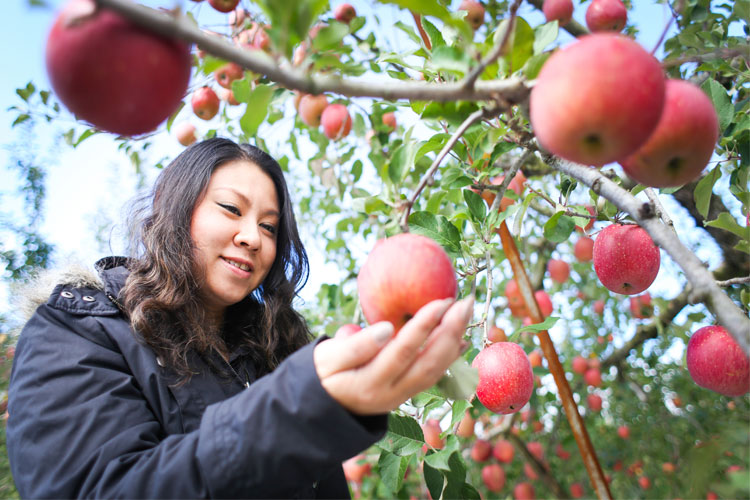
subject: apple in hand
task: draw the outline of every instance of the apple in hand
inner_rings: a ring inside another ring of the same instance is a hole
[[[587,26],[591,32],[597,32],[608,31],[619,32],[625,27],[627,21],[627,9],[621,0],[593,0],[586,11],[585,18]]]
[[[627,295],[633,295],[641,293],[652,284],[658,273],[660,266],[660,255],[659,248],[655,245],[647,232],[639,226],[633,225],[612,224],[601,231],[594,242],[593,253],[593,259],[594,267],[597,277],[606,288],[614,292]]]
[[[318,127],[321,122],[321,118],[323,111],[328,105],[328,100],[324,94],[316,95],[307,94],[302,96],[299,102],[299,115],[301,120],[307,125],[311,127]]]
[[[209,87],[205,86],[195,91],[191,99],[192,108],[196,116],[204,120],[210,120],[218,113],[220,105],[220,101],[216,93]]]
[[[566,25],[572,18],[574,8],[572,0],[544,0],[542,9],[547,23],[556,20],[557,20],[560,26]]]
[[[427,237],[410,233],[404,233],[378,241],[368,256],[358,275],[357,284],[363,314],[370,325],[383,320],[391,322],[397,331],[422,307],[431,301],[456,297],[457,285],[454,268],[448,255],[438,243]]]
[[[330,140],[337,140],[347,136],[351,130],[352,124],[352,120],[346,107],[342,104],[332,104],[325,107],[321,116],[321,124],[323,127],[324,133]]]
[[[475,0],[463,0],[459,6],[459,9],[467,12],[465,19],[475,32],[484,23],[485,9],[482,4]]]
[[[175,126],[174,133],[179,143],[184,146],[188,146],[196,142],[197,139],[195,133],[197,128],[192,124],[188,122],[183,122]]]
[[[687,367],[691,377],[696,384],[702,387],[724,395],[733,397],[741,396],[750,392],[750,361],[737,343],[723,327],[717,325],[703,327],[694,332],[688,343],[686,359]]]
[[[499,464],[490,464],[483,467],[481,472],[482,480],[489,491],[497,493],[501,491],[505,484],[505,472]]]
[[[657,126],[663,108],[665,81],[662,68],[658,60],[635,41],[623,35],[611,33],[598,33],[585,36],[552,55],[542,67],[530,96],[530,121],[534,132],[542,147],[551,153],[565,159],[587,165],[601,166],[627,157],[643,145]]]
[[[334,11],[334,18],[339,21],[345,24],[349,24],[356,16],[356,10],[350,3],[344,3],[337,6]]]
[[[502,414],[508,414],[518,412],[529,400],[533,390],[533,373],[528,357],[519,345],[511,342],[492,343],[483,349],[473,360],[472,366],[478,370],[479,380],[476,391],[477,397],[482,404],[491,411]]]
[[[236,8],[239,3],[239,0],[208,0],[209,4],[215,9],[220,12],[227,13],[232,12]]]
[[[653,187],[676,187],[690,182],[699,176],[710,160],[719,137],[719,128],[718,117],[710,98],[700,88],[688,81],[669,79],[666,83],[664,108],[656,129],[642,146],[631,155],[620,162],[626,174],[633,179],[642,184]]]
[[[190,46],[178,40],[164,37],[138,26],[112,10],[101,8],[92,0],[72,0],[66,4],[56,18],[46,42],[46,70],[56,96],[77,118],[89,122],[98,129],[126,136],[139,135],[153,130],[176,110],[185,95],[190,78],[191,68]]]

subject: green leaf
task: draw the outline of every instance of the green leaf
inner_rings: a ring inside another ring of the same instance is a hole
[[[550,241],[557,243],[560,243],[568,239],[575,228],[575,223],[573,218],[566,215],[562,212],[557,212],[544,224],[544,237]]]
[[[332,22],[320,30],[313,40],[313,45],[314,49],[323,51],[339,48],[344,37],[349,33],[349,26],[337,21],[332,21]]]
[[[416,234],[430,237],[444,247],[448,253],[457,254],[460,252],[460,243],[461,237],[457,228],[449,222],[447,218],[441,215],[423,211],[419,211],[411,214],[408,221],[410,230]]]
[[[423,27],[429,38],[432,44],[433,50],[438,47],[445,46],[446,44],[441,32],[428,20],[423,18],[422,23]]]
[[[443,474],[439,471],[431,466],[425,461],[423,464],[423,468],[424,478],[432,499],[441,498],[444,484],[445,483]],[[429,454],[435,453],[430,450]]]
[[[733,16],[740,20],[744,20],[747,21],[750,17],[750,0],[736,0],[734,5]]]
[[[250,99],[251,93],[250,81],[246,77],[240,80],[236,80],[232,82],[232,91],[236,100],[241,103],[248,103]]]
[[[530,80],[536,78],[547,60],[552,54],[548,52],[543,53],[535,55],[528,59],[524,65],[522,69],[525,77]]]
[[[443,45],[434,49],[431,63],[436,69],[465,74],[469,67],[470,59],[466,52],[456,47],[447,46]]]
[[[441,186],[448,188],[460,188],[472,184],[472,179],[465,175],[464,170],[457,168],[449,168],[442,174],[441,181]]]
[[[455,400],[452,406],[451,427],[452,428],[459,424],[464,417],[467,409],[471,407],[471,403],[466,399],[459,399]]]
[[[512,46],[510,53],[505,59],[510,65],[511,70],[515,71],[523,67],[525,63],[534,53],[534,32],[528,23],[522,17],[517,17],[514,30],[510,37],[510,42]],[[509,21],[504,19],[497,31],[498,35],[502,34],[504,30],[503,26]],[[499,39],[494,42],[499,44]]]
[[[16,93],[25,101],[28,102],[29,98],[35,93],[35,86],[30,81],[24,88],[20,88],[16,89]]]
[[[13,127],[22,123],[30,119],[31,118],[29,114],[23,113],[25,114],[19,114],[17,118],[13,121],[12,126]]]
[[[395,152],[391,161],[388,167],[388,174],[393,184],[397,186],[400,185],[403,180],[414,165],[416,154],[417,152],[415,142],[409,141],[400,146]]]
[[[705,223],[706,226],[721,228],[734,234],[745,240],[750,240],[750,228],[742,227],[728,212],[722,212],[717,219]]]
[[[469,365],[464,358],[460,357],[452,363],[449,369],[450,373],[443,376],[438,382],[437,386],[447,398],[456,401],[469,398],[475,393],[479,378],[477,370]]]
[[[710,206],[710,202],[713,188],[714,185],[721,175],[720,166],[718,165],[699,181],[696,186],[693,194],[696,207],[699,212],[704,219],[707,217]]]
[[[176,109],[172,113],[168,119],[166,125],[166,129],[168,132],[171,131],[171,127],[175,119],[179,113],[183,108],[186,102],[182,101],[181,101]]]
[[[85,140],[90,137],[97,134],[99,132],[95,129],[91,129],[91,128],[84,131],[75,142],[72,147],[76,147],[79,145]]]
[[[450,11],[440,2],[436,0],[379,0],[380,3],[397,5],[403,9],[425,16],[429,16],[434,17],[455,28],[465,36],[470,36],[472,31],[468,24],[463,19],[463,13],[460,19],[453,17]]]
[[[447,194],[446,191],[441,190],[436,192],[431,192],[427,204],[426,211],[429,212],[434,213],[438,212],[441,203]]]
[[[514,335],[526,332],[534,332],[534,333],[545,330],[549,330],[560,318],[558,317],[548,316],[543,322],[526,326],[519,329],[515,331],[513,335]]]
[[[444,447],[434,453],[425,456],[425,463],[439,470],[449,472],[451,468],[449,463],[450,459],[453,454],[460,454],[460,447],[458,439],[455,435],[449,434],[446,439]]]
[[[487,210],[485,201],[475,192],[469,189],[464,189],[463,194],[464,198],[475,221],[479,222],[485,219]]]
[[[537,55],[541,54],[547,46],[554,42],[557,39],[559,31],[559,26],[557,21],[546,23],[536,27],[534,31],[533,53]]]
[[[249,97],[245,113],[240,120],[240,125],[243,132],[248,136],[254,136],[258,128],[265,118],[267,114],[269,104],[273,94],[273,87],[269,85],[259,85],[251,93]]]
[[[514,234],[521,234],[521,227],[523,219],[528,208],[533,199],[537,196],[536,193],[530,192],[525,198],[521,207],[518,211],[516,216],[514,220]]]
[[[409,458],[404,456],[400,456],[384,451],[382,451],[378,463],[380,478],[384,485],[394,494],[398,492],[401,488],[408,464]]]
[[[438,151],[442,149],[449,138],[450,138],[450,134],[444,133],[438,133],[430,138],[428,141],[422,142],[419,148],[416,157],[420,158],[427,154],[431,152]]]
[[[354,210],[358,212],[367,214],[382,213],[384,214],[388,212],[388,205],[378,196],[370,196],[366,197],[358,197],[353,199],[352,204]]]
[[[724,87],[714,79],[707,79],[701,86],[711,99],[718,116],[720,128],[722,131],[726,129],[732,121],[734,117],[734,108],[728,95]]]
[[[388,417],[388,430],[385,435],[377,444],[380,448],[391,452],[401,456],[408,456],[420,451],[425,442],[423,432],[417,421],[412,418],[391,413]]]

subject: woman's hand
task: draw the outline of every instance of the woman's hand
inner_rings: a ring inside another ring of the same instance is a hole
[[[473,311],[473,299],[466,299],[456,302],[451,299],[432,301],[421,308],[413,318],[404,325],[395,337],[392,324],[385,322],[378,323],[346,337],[339,337],[321,342],[314,350],[314,364],[322,385],[331,396],[343,406],[355,414],[366,415],[385,413],[396,408],[410,397],[434,385],[450,365],[460,356],[467,344],[462,338]]]

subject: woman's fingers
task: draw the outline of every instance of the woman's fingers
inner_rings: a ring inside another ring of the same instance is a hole
[[[317,375],[322,379],[340,371],[356,368],[369,362],[394,335],[394,326],[388,322],[379,322],[351,335],[323,341],[315,349],[313,355]]]

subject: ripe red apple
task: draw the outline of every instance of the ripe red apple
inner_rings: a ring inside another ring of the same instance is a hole
[[[474,434],[475,421],[471,414],[467,411],[460,422],[458,426],[456,431],[456,435],[466,438],[471,438]]]
[[[584,488],[582,484],[580,483],[573,483],[570,487],[570,493],[571,497],[575,499],[584,497]]]
[[[587,394],[587,403],[590,410],[594,412],[599,412],[602,408],[602,399],[599,395],[595,394]]]
[[[574,255],[578,261],[583,262],[587,262],[592,260],[593,256],[593,250],[594,240],[585,236],[583,236],[577,240],[574,246]]]
[[[251,50],[260,50],[268,52],[271,47],[271,39],[267,32],[267,26],[254,22],[246,29],[239,33],[235,40],[237,45],[243,48]]]
[[[232,90],[221,88],[223,89],[219,89],[219,98],[223,101],[232,106],[240,105],[236,99]]]
[[[723,327],[717,325],[703,327],[694,332],[688,343],[686,359],[688,370],[692,379],[697,385],[727,396],[741,396],[750,392],[750,362],[736,342]]]
[[[658,123],[664,101],[664,77],[660,63],[635,41],[623,35],[607,33],[600,33],[586,36],[552,55],[542,67],[530,96],[530,120],[537,139],[546,150],[568,160],[588,165],[599,166],[625,158],[644,144]]]
[[[676,469],[674,464],[670,462],[667,462],[663,463],[662,468],[663,472],[669,474],[673,473]]]
[[[497,441],[492,451],[493,456],[499,461],[505,463],[511,463],[513,459],[514,455],[514,447],[509,441],[501,439]]]
[[[328,100],[324,94],[316,95],[307,94],[302,96],[299,103],[299,115],[301,120],[310,127],[318,127],[321,122],[321,117],[324,110],[328,105]]]
[[[654,309],[650,294],[648,292],[637,296],[631,296],[629,302],[630,311],[634,318],[639,319],[644,319],[652,316]]]
[[[535,492],[533,487],[530,483],[526,482],[520,482],[515,485],[513,493],[515,500],[535,500]]]
[[[618,427],[617,432],[618,436],[623,439],[629,439],[630,435],[630,431],[628,426],[626,425],[622,425]]]
[[[503,329],[496,326],[491,326],[488,332],[488,341],[493,342],[503,342],[507,341],[507,335]]]
[[[321,122],[325,135],[332,140],[337,140],[347,136],[351,130],[352,120],[346,107],[342,104],[331,104],[324,109],[321,118]]]
[[[588,360],[582,356],[578,355],[579,356],[574,357],[572,361],[572,369],[573,371],[582,375],[585,373],[589,366]]]
[[[218,68],[214,73],[215,79],[220,86],[231,90],[233,81],[242,79],[244,76],[244,71],[242,67],[235,63],[229,62]]]
[[[385,320],[391,322],[397,331],[423,306],[429,302],[439,299],[454,298],[457,292],[457,284],[453,267],[450,259],[442,247],[433,240],[427,237],[410,233],[403,233],[378,242],[368,256],[358,276],[358,287],[361,306],[365,317],[370,324]]]
[[[550,259],[547,265],[547,269],[553,281],[560,284],[564,283],[569,278],[570,274],[570,267],[565,261],[558,259]]]
[[[585,371],[584,377],[584,382],[589,385],[595,387],[600,387],[602,383],[601,373],[598,368],[590,368]]]
[[[191,99],[192,108],[196,116],[204,120],[210,120],[219,112],[220,100],[214,91],[209,87],[205,86],[195,91]]]
[[[542,444],[536,441],[527,443],[527,448],[532,455],[538,460],[543,463],[544,459],[544,452]]]
[[[563,447],[559,442],[556,448],[556,455],[563,460],[568,460],[571,456],[571,454],[563,448]]]
[[[342,463],[345,477],[347,481],[359,484],[361,483],[364,477],[370,475],[371,471],[371,464],[367,462],[364,454],[358,454]]]
[[[533,389],[533,374],[528,358],[522,348],[517,344],[509,342],[492,343],[483,349],[474,359],[472,366],[478,370],[479,380],[476,391],[478,399],[488,409],[496,413],[506,414],[518,412],[530,399]]]
[[[521,196],[525,187],[526,178],[522,171],[518,170],[510,182],[508,188],[515,192],[519,196]],[[490,190],[485,190],[481,192],[481,196],[490,207],[492,205],[496,197],[495,191]],[[505,196],[504,195],[500,202],[499,212],[505,211],[508,207],[517,201],[513,199]],[[504,176],[499,176],[490,180],[490,185],[501,185],[504,179]]]
[[[350,323],[342,325],[338,328],[334,335],[335,338],[340,338],[338,337],[344,338],[348,337],[362,330],[361,326],[357,324]]]
[[[512,314],[515,317],[521,317],[528,316],[528,311],[521,295],[520,290],[515,279],[512,279],[507,282],[505,289],[505,295]]]
[[[395,131],[397,126],[396,116],[394,112],[388,112],[382,115],[382,120],[383,124],[387,126],[390,131]]]
[[[442,431],[438,420],[434,419],[429,419],[422,425],[425,441],[431,448],[440,449],[444,446],[445,442],[440,436]]]
[[[625,26],[627,22],[627,9],[621,0],[593,0],[586,11],[585,18],[587,26],[591,32],[596,32],[609,31],[620,32]]]
[[[639,484],[642,489],[646,490],[650,489],[651,485],[650,479],[645,476],[641,476],[637,479]]]
[[[487,440],[479,439],[474,442],[470,451],[470,456],[474,461],[479,463],[488,460],[492,452],[492,446]]]
[[[541,367],[542,365],[542,355],[540,351],[539,350],[535,350],[528,354],[529,361],[532,368],[537,367]]]
[[[631,295],[638,294],[645,290],[652,284],[658,273],[660,265],[660,255],[659,250],[645,230],[639,226],[631,225],[612,224],[601,231],[595,241],[593,251],[593,263],[598,278],[605,287],[611,291],[622,294]]]
[[[546,21],[549,22],[557,20],[560,26],[566,25],[572,18],[574,8],[572,0],[544,0],[542,10],[544,14]]]
[[[465,19],[475,32],[484,23],[485,9],[482,4],[475,0],[463,0],[457,9],[467,12]]]
[[[356,10],[350,3],[344,3],[337,6],[334,11],[334,18],[339,21],[343,23],[348,24],[356,17]]]
[[[497,493],[501,491],[505,484],[505,472],[499,464],[490,464],[483,467],[481,471],[482,480],[489,491]]]
[[[627,175],[642,184],[654,187],[670,187],[683,185],[698,177],[711,158],[719,136],[719,126],[717,114],[711,100],[700,88],[688,81],[669,79],[666,83],[664,108],[657,126],[646,142],[634,153],[620,162]]]
[[[604,310],[605,304],[603,300],[598,300],[594,302],[593,307],[595,313],[599,315],[602,315]]]
[[[523,467],[525,475],[530,479],[532,480],[536,480],[539,478],[537,473],[535,469],[532,467],[530,463],[526,462]]]
[[[208,0],[209,4],[216,10],[224,13],[228,13],[232,11],[236,8],[239,3],[239,0]]]
[[[553,307],[550,296],[543,290],[537,290],[534,294],[536,300],[542,314],[545,318],[552,314],[553,310]]]
[[[180,144],[184,146],[188,146],[196,142],[197,139],[195,133],[197,128],[192,124],[188,122],[183,122],[175,126],[174,131],[175,136]]]
[[[175,111],[186,93],[191,71],[190,46],[180,41],[163,37],[137,26],[112,10],[97,7],[93,0],[72,0],[65,5],[57,17],[48,36],[46,47],[46,68],[52,87],[60,101],[77,117],[102,130],[122,135],[132,136],[152,131]]]

